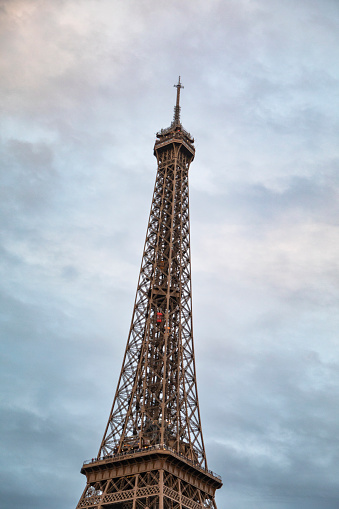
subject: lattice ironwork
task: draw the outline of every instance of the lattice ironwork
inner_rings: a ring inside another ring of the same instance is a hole
[[[132,321],[119,382],[107,428],[99,452],[99,457],[131,448],[160,444],[164,444],[194,460],[206,468],[206,460],[199,413],[194,356],[192,329],[190,244],[189,211],[188,171],[195,152],[192,139],[186,132],[182,132],[179,116],[179,97],[181,85],[180,80],[177,86],[177,104],[171,130],[166,130],[166,134],[158,133],[154,149],[158,163],[158,167]]]
[[[197,389],[192,325],[190,238],[188,172],[195,155],[194,140],[182,127],[180,120],[180,91],[183,87],[179,78],[174,116],[171,126],[158,132],[154,150],[158,166],[130,330],[114,401],[97,458],[83,466],[82,472],[86,474],[88,483],[76,509],[182,509],[216,509],[213,492],[222,485],[220,479],[208,470],[201,427]],[[176,473],[171,472],[175,463]]]
[[[141,474],[105,481],[105,486],[100,485],[100,493],[98,493],[98,486],[88,486],[87,491],[78,504],[77,509],[93,508],[97,509],[111,507],[118,508],[118,504],[125,502],[132,502],[134,507],[140,508],[150,506],[145,502],[152,500],[155,506],[159,509],[161,495],[164,509],[176,505],[181,509],[185,508],[192,509],[216,509],[214,498],[200,489],[184,481],[175,475],[166,473],[159,475],[159,471],[153,471],[150,477],[154,484],[145,484],[145,477]],[[124,486],[130,482],[134,489],[120,489],[121,480],[125,481]]]

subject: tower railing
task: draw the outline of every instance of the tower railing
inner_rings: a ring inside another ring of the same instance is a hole
[[[142,453],[154,451],[159,451],[163,450],[171,452],[171,454],[193,465],[194,467],[202,472],[209,474],[215,477],[221,481],[222,480],[221,476],[211,470],[203,468],[203,467],[183,454],[179,453],[173,449],[169,447],[164,444],[155,444],[157,445],[148,446],[123,452],[118,454],[113,454],[95,458],[88,460],[84,461],[83,465],[89,465],[101,461],[108,461],[112,459],[117,460],[122,459],[126,459],[134,456],[138,453]]]

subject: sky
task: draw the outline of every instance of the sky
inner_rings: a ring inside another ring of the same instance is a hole
[[[126,345],[156,171],[153,149],[156,131],[170,126],[179,74],[185,88],[181,94],[181,123],[195,138],[196,156],[190,168],[190,205],[194,334],[200,407],[208,467],[222,476],[224,485],[215,497],[219,509],[337,509],[339,505],[339,336],[339,199],[339,113],[339,2],[335,0],[58,0],[0,0],[0,49],[1,157],[0,211],[1,423],[0,502],[2,509],[74,509],[86,484],[80,470],[83,461],[96,456],[107,421]]]

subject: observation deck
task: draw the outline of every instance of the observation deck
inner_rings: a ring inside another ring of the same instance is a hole
[[[126,475],[132,475],[137,472],[162,468],[168,471],[173,471],[178,475],[180,470],[181,476],[187,479],[193,484],[202,484],[207,491],[218,489],[222,486],[222,480],[220,476],[212,471],[203,467],[196,462],[177,452],[165,445],[161,444],[151,446],[133,450],[117,454],[113,454],[85,461],[81,469],[81,473],[87,475],[88,479],[93,482],[117,476]]]
[[[171,126],[165,129],[161,129],[156,135],[157,138],[155,142],[154,149],[154,155],[157,156],[157,151],[161,150],[171,144],[182,145],[189,153],[193,161],[194,155],[195,157],[194,139],[182,126],[180,123],[173,122]]]

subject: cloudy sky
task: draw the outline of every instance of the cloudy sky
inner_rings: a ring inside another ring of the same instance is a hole
[[[0,496],[2,509],[74,509],[86,481],[79,471],[83,461],[96,455],[105,428],[118,377],[129,328],[156,169],[153,147],[156,131],[169,126],[172,118],[178,74],[182,76],[182,123],[195,138],[196,158],[190,168],[190,198],[194,328],[200,404],[209,467],[223,476],[224,486],[217,495],[218,509],[337,509],[339,505],[339,335],[339,223],[339,145],[339,1],[333,0],[0,0],[1,206],[0,260],[2,361],[1,433],[2,445]]]

